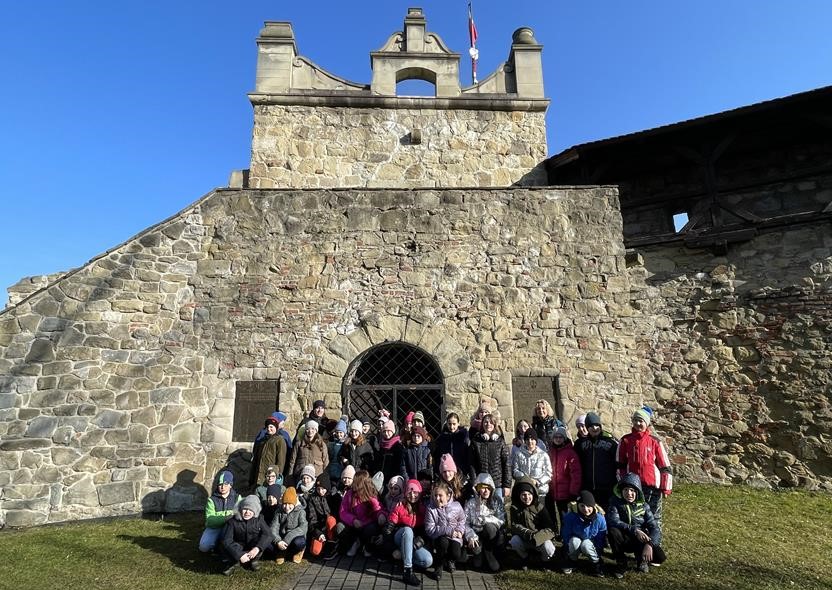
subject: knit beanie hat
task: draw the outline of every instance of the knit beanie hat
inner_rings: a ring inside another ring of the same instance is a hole
[[[446,453],[441,456],[439,464],[439,472],[443,473],[446,471],[450,471],[456,473],[458,472],[458,469],[452,456],[452,455]]]
[[[406,494],[414,490],[421,494],[424,491],[419,481],[415,479],[410,479],[407,483],[405,491]]]
[[[425,424],[425,420],[423,412],[417,410],[414,414],[413,418],[413,422],[420,422],[424,425]]]
[[[314,480],[316,477],[315,469],[313,465],[307,465],[303,467],[301,472],[300,477],[307,476],[307,475]]]
[[[379,428],[381,432],[383,432],[388,429],[393,431],[395,434],[395,426],[391,420],[387,418],[383,417],[379,419]]]
[[[568,439],[569,438],[567,430],[564,426],[560,426],[553,430],[552,437],[559,435],[563,437],[564,439]]]
[[[313,409],[316,409],[320,407],[322,408],[326,408],[326,403],[322,400],[315,400],[313,404]]]
[[[414,435],[418,434],[422,437],[423,441],[428,439],[427,438],[427,432],[424,428],[420,426],[415,426],[417,427],[413,427],[411,436]]]
[[[406,424],[410,424],[413,422],[414,418],[415,412],[412,411],[405,415],[404,422]]]
[[[521,481],[514,485],[518,495],[525,491],[530,493],[534,496],[537,495],[537,492],[533,485],[527,481]]]
[[[233,485],[234,478],[232,472],[226,470],[221,472],[218,477],[217,485],[226,484]]]
[[[354,478],[356,471],[353,465],[348,465],[343,469],[341,477],[343,479],[345,476],[350,478]]]
[[[589,507],[595,507],[596,505],[594,497],[592,493],[587,490],[584,490],[580,492],[577,502]]]
[[[316,488],[325,488],[328,492],[331,488],[331,481],[329,475],[326,473],[322,473],[316,478],[315,483]]]
[[[287,421],[287,416],[284,412],[277,411],[272,414],[272,415],[278,422],[278,423]]]
[[[306,424],[306,431],[313,430],[317,432],[319,429],[319,424],[317,421],[313,420],[309,420]]]
[[[602,423],[600,417],[597,413],[593,412],[586,413],[585,424],[588,427],[594,425],[600,426]]]
[[[336,424],[334,428],[335,433],[336,432],[342,432],[346,434],[347,430],[347,426],[345,421],[343,420],[339,420]]]
[[[361,418],[362,426],[367,425],[371,425],[372,423],[369,417],[365,416]]]
[[[350,422],[350,431],[354,430],[360,432],[362,432],[363,428],[363,423],[359,420],[354,420]]]
[[[261,502],[259,497],[255,495],[249,495],[244,498],[241,502],[239,508],[240,514],[244,509],[251,510],[254,514],[255,518],[259,516],[261,511]]]
[[[298,498],[296,490],[294,487],[288,487],[284,492],[280,503],[297,504]]]
[[[650,426],[651,422],[651,416],[644,408],[640,408],[633,413],[632,418],[633,419],[639,418],[644,421],[647,426]]]
[[[586,422],[587,414],[581,414],[576,418],[575,425],[577,427],[582,425],[586,426]]]
[[[390,478],[387,484],[389,490],[393,485],[397,485],[401,488],[405,487],[404,486],[405,482],[403,477],[399,475]]]

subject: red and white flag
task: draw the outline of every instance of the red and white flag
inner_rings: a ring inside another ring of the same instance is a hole
[[[473,84],[478,84],[477,75],[477,70],[478,50],[476,46],[478,35],[472,12],[472,2],[468,1],[468,24],[470,45],[469,52],[472,62],[472,78]]]

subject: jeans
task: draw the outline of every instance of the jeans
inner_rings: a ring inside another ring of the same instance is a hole
[[[432,563],[433,559],[431,554],[424,546],[414,550],[413,544],[414,540],[414,533],[412,528],[408,527],[401,527],[394,533],[394,542],[400,549],[402,555],[403,565],[404,568],[412,568],[414,565],[421,568],[428,568]]]
[[[542,545],[535,547],[534,542],[532,541],[524,541],[519,535],[513,535],[510,540],[509,543],[512,549],[523,559],[527,559],[530,549],[536,548],[540,555],[541,558],[547,561],[551,559],[554,555],[556,550],[554,543],[550,540],[545,541]]]
[[[199,541],[199,551],[206,553],[213,551],[218,545],[224,528],[220,527],[218,528],[206,528],[203,533]]]
[[[566,544],[568,552],[569,559],[574,561],[578,559],[580,552],[584,554],[594,563],[598,562],[599,558],[597,550],[594,544],[590,539],[582,540],[578,537],[571,537]]]
[[[649,504],[657,525],[661,531],[662,525],[662,501],[663,495],[662,491],[654,487],[644,486],[643,491],[645,501]]]

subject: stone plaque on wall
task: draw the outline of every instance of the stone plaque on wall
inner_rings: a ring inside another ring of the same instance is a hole
[[[236,390],[232,440],[238,442],[251,442],[263,426],[265,419],[278,409],[280,387],[279,380],[261,380],[257,381],[237,381]]]
[[[512,429],[521,418],[531,421],[537,400],[542,399],[549,401],[558,417],[560,418],[558,376],[512,376],[512,389],[514,420],[514,424],[510,425]]]

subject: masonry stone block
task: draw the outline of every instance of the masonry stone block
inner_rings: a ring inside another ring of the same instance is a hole
[[[134,486],[133,482],[127,481],[103,485],[98,487],[98,495],[101,506],[107,506],[129,502],[134,502],[136,499]]]

